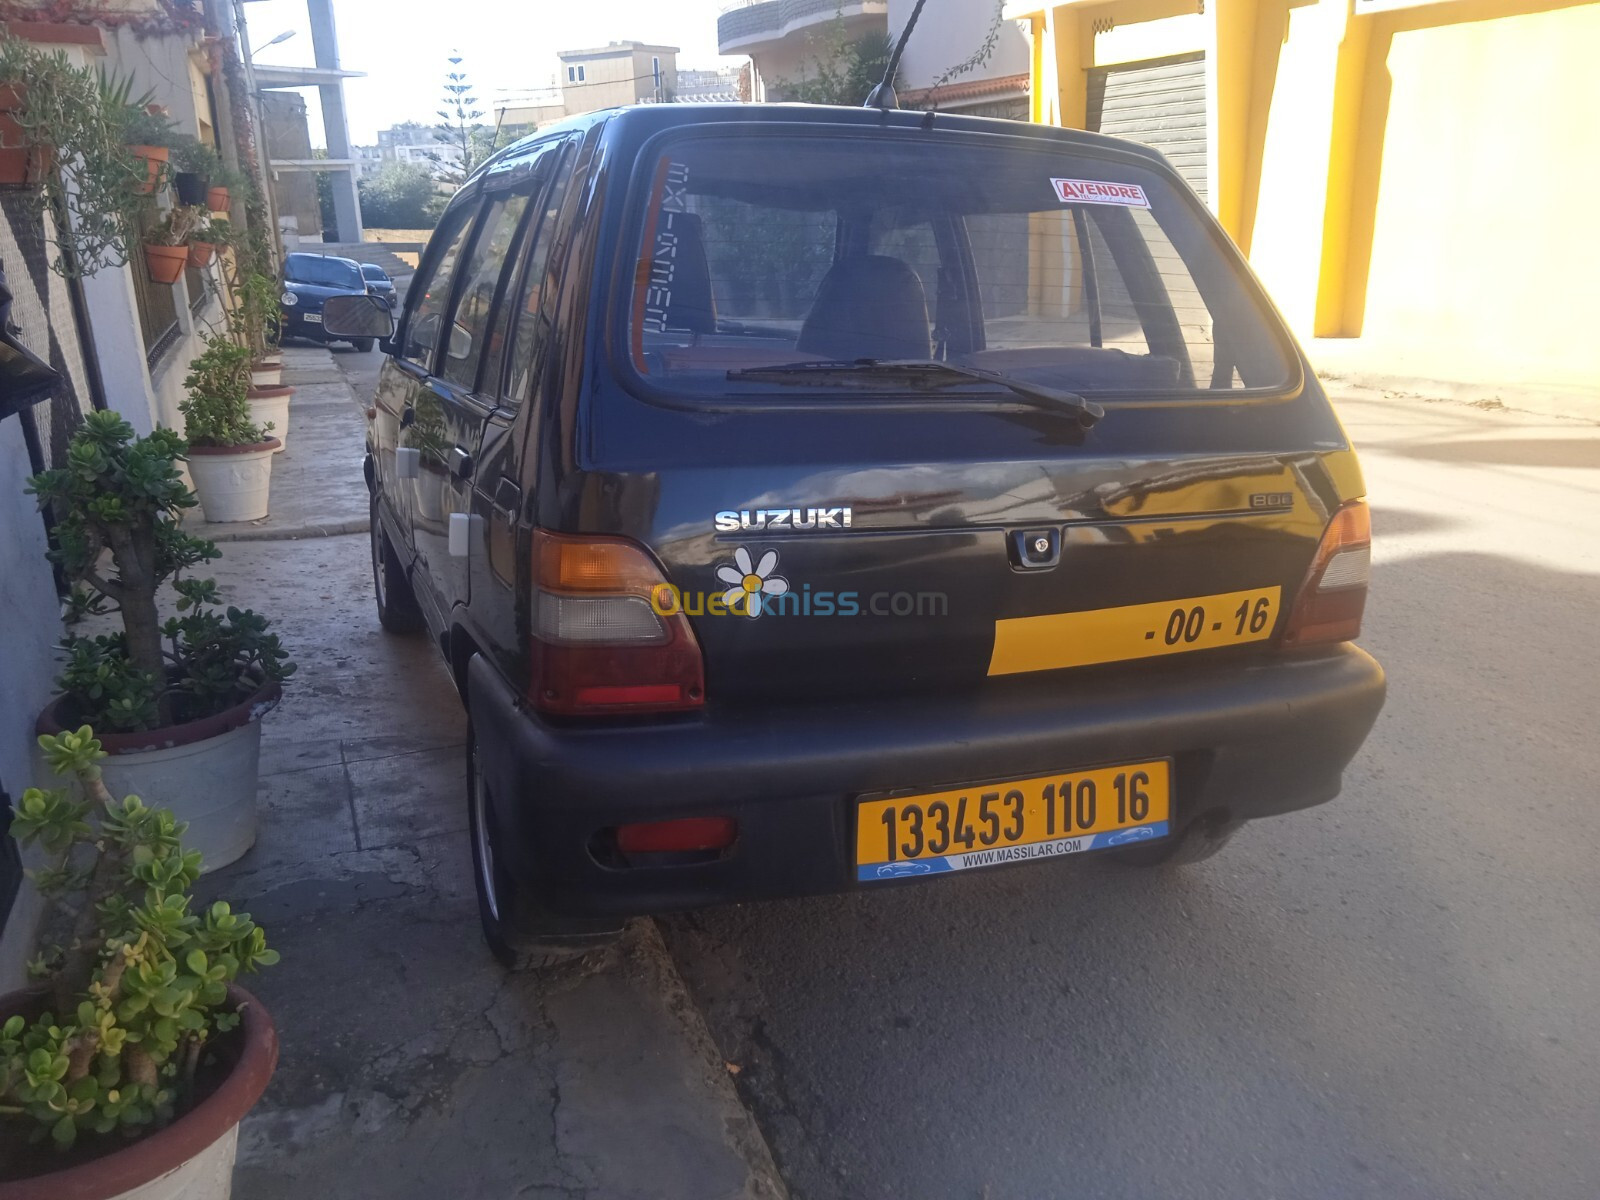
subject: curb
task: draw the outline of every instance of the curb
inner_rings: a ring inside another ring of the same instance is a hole
[[[1330,365],[1316,370],[1317,377],[1331,394],[1340,390],[1374,393],[1385,397],[1418,398],[1432,402],[1454,403],[1486,410],[1501,409],[1592,424],[1600,424],[1600,392],[1555,386],[1538,388],[1528,386],[1463,383]]]
[[[371,519],[363,517],[344,521],[303,525],[285,528],[256,527],[214,533],[203,530],[195,531],[196,535],[217,543],[230,542],[285,541],[338,536],[369,532]]]

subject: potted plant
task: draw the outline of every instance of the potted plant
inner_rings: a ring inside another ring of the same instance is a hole
[[[197,268],[205,268],[211,264],[220,246],[227,244],[231,237],[231,227],[226,218],[215,217],[202,208],[195,208],[191,211],[198,214],[194,229],[189,234],[188,247],[188,265]]]
[[[154,282],[167,285],[176,284],[190,260],[189,244],[205,217],[203,210],[176,205],[144,232],[144,251],[148,273]]]
[[[181,135],[174,139],[169,161],[172,172],[172,184],[179,204],[197,206],[206,205],[209,211],[216,211],[216,206],[208,204],[209,194],[214,182],[220,182],[224,168],[221,158],[214,147],[189,135]]]
[[[135,103],[122,110],[123,122],[123,142],[134,156],[144,164],[145,174],[136,186],[141,193],[153,194],[161,184],[168,168],[172,145],[177,137],[175,127],[160,107],[153,104],[139,105]]]
[[[244,176],[239,172],[221,163],[211,174],[206,199],[207,207],[214,212],[230,212],[232,192],[243,184]]]
[[[235,335],[250,352],[252,368],[252,385],[257,388],[277,388],[281,386],[282,359],[276,348],[281,318],[280,290],[276,279],[246,264],[234,289],[235,308],[232,319],[232,328]]]
[[[215,582],[188,577],[191,569],[218,556],[216,545],[183,532],[179,517],[197,503],[178,470],[186,447],[176,432],[161,429],[136,440],[128,423],[112,411],[91,412],[68,447],[66,465],[30,479],[30,488],[54,516],[57,545],[50,556],[73,587],[66,619],[73,627],[89,616],[119,615],[120,633],[67,637],[60,693],[39,716],[38,733],[51,735],[92,723],[111,756],[103,767],[114,791],[162,797],[188,825],[192,843],[213,867],[227,864],[253,844],[260,721],[276,703],[294,667],[262,616],[231,607],[219,612]],[[165,593],[177,615],[163,621],[158,610]]]
[[[10,826],[16,840],[45,859],[33,876],[47,902],[46,945],[33,967],[43,983],[0,997],[0,1123],[11,1146],[0,1179],[0,1200],[145,1198],[158,1194],[196,1200],[227,1200],[240,1120],[261,1097],[276,1065],[278,1042],[271,1016],[235,979],[278,961],[259,926],[221,900],[192,914],[190,892],[202,868],[201,855],[183,844],[184,827],[169,811],[146,806],[136,795],[116,800],[102,776],[103,747],[88,727],[39,739],[44,758],[68,787],[24,792]]]
[[[189,395],[178,406],[185,417],[190,469],[206,520],[217,523],[257,520],[268,515],[271,459],[280,442],[270,434],[276,421],[258,422],[252,412],[250,394],[250,351],[225,337],[207,334],[203,353],[191,362],[185,385]],[[287,397],[282,398],[281,418],[287,422]]]
[[[0,183],[29,188],[31,207],[53,215],[45,227],[56,252],[50,266],[67,279],[90,275],[107,266],[120,266],[128,260],[130,247],[137,245],[135,222],[141,166],[122,143],[123,110],[107,96],[101,76],[72,64],[62,51],[46,52],[17,38],[0,38]]]

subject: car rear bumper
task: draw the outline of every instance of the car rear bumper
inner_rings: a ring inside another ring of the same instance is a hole
[[[986,780],[1033,777],[1085,766],[1172,756],[1174,761],[1173,822],[1180,830],[1196,819],[1239,821],[1282,813],[1330,800],[1383,705],[1386,681],[1377,661],[1352,645],[1319,654],[1256,665],[1097,680],[1092,688],[1067,684],[992,697],[833,705],[753,716],[721,713],[681,724],[562,729],[534,717],[486,660],[476,657],[469,667],[468,700],[510,868],[548,909],[570,915],[641,914],[749,899],[855,889],[854,798],[886,789],[936,790]],[[619,824],[692,816],[734,816],[738,841],[721,859],[686,866],[604,866],[590,850],[595,839]]]

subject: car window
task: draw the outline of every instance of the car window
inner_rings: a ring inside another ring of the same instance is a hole
[[[432,370],[434,350],[440,340],[440,326],[444,318],[461,251],[478,210],[475,206],[466,205],[447,216],[433,236],[444,248],[438,256],[424,266],[414,278],[410,291],[412,306],[407,322],[401,356],[426,370]]]
[[[358,271],[352,263],[326,257],[309,255],[288,255],[285,261],[286,278],[290,281],[319,286],[337,287],[364,290],[364,284]]]
[[[544,196],[542,211],[535,214],[529,230],[532,243],[516,305],[505,305],[508,320],[516,322],[506,366],[503,402],[511,406],[520,405],[529,395],[543,363],[550,330],[549,307],[555,293],[560,257],[553,253],[558,232],[558,217],[576,159],[575,155],[566,152],[560,159],[553,181]]]
[[[386,282],[390,279],[385,272],[379,266],[368,264],[362,266],[362,274],[368,280],[378,282]]]
[[[1193,200],[1158,170],[1123,159],[994,141],[742,133],[684,135],[647,165],[652,190],[631,242],[634,293],[626,313],[628,358],[652,384],[694,392],[762,391],[779,385],[728,379],[730,370],[798,362],[928,358],[1004,372],[1076,392],[1182,392],[1283,387],[1293,376],[1286,337],[1257,288],[1227,257]]]
[[[461,388],[475,389],[479,366],[490,348],[488,333],[495,298],[508,268],[514,276],[517,257],[515,251],[530,197],[526,191],[499,194],[490,200],[461,278],[446,356],[440,369],[441,376]]]

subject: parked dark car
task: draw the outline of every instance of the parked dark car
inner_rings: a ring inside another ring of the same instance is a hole
[[[642,106],[570,120],[498,154],[453,198],[421,262],[379,378],[366,459],[378,617],[388,631],[425,630],[442,651],[470,716],[468,807],[482,925],[504,960],[533,962],[606,935],[630,914],[803,893],[937,884],[944,873],[1098,852],[1130,865],[1182,864],[1213,855],[1245,822],[1332,800],[1385,698],[1382,669],[1355,645],[1366,597],[1371,543],[1362,476],[1349,441],[1300,349],[1223,230],[1157,151],[1094,134],[978,118],[818,106]],[[338,328],[387,331],[376,301],[338,301]]]
[[[343,339],[329,338],[323,324],[323,305],[329,297],[368,294],[369,289],[359,264],[348,258],[299,252],[286,255],[284,262],[284,291],[281,297],[284,336],[322,341],[347,340],[360,352],[371,352],[376,340],[370,337]]]
[[[364,263],[359,267],[370,293],[383,299],[387,307],[393,310],[397,305],[397,290],[390,276],[378,264]]]

